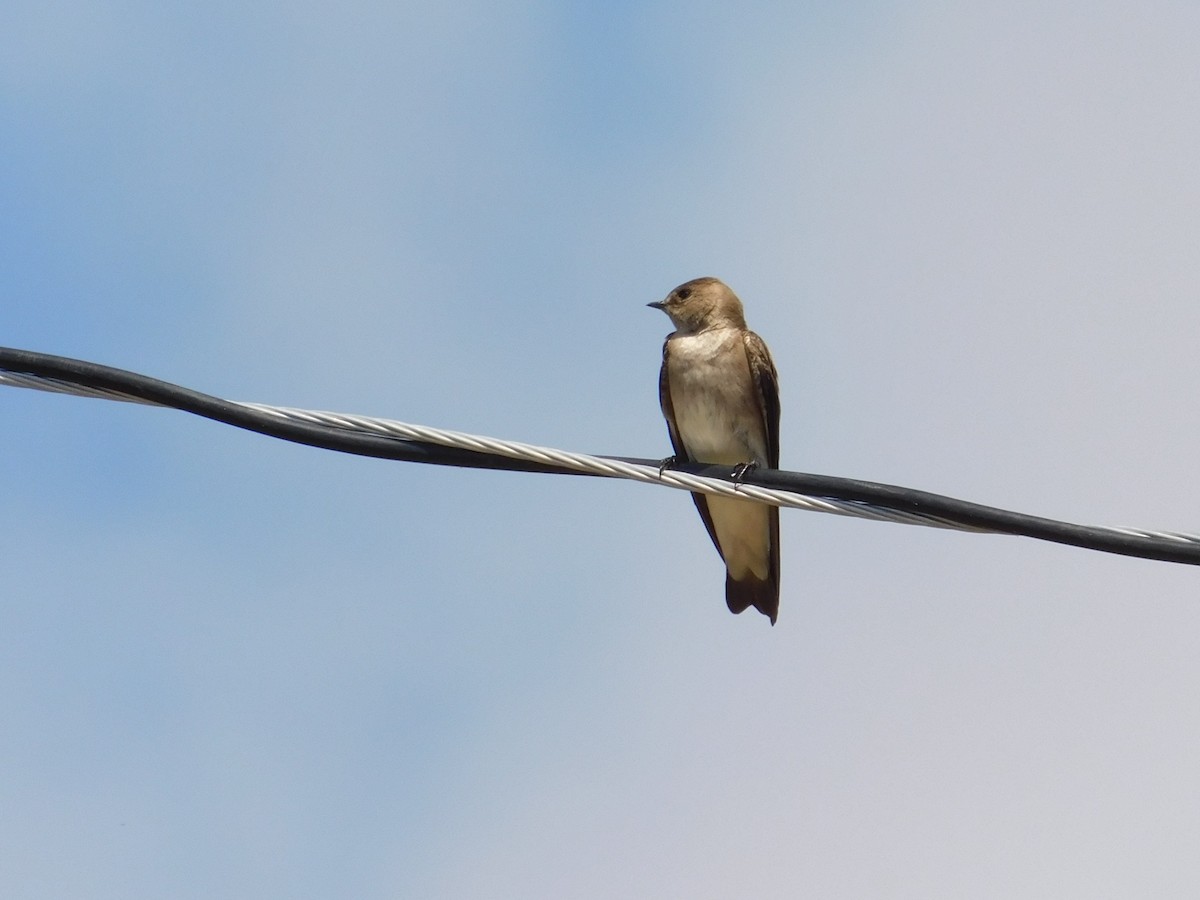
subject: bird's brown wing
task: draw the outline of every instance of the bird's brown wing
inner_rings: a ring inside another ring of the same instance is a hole
[[[677,460],[684,462],[694,461],[683,442],[677,429],[670,389],[669,370],[670,337],[663,344],[663,358],[659,381],[660,405],[667,424],[670,439]],[[718,553],[724,558],[720,544],[717,538],[713,521],[707,504],[706,495],[694,491],[691,496],[709,535]]]
[[[766,428],[768,451],[767,467],[774,469],[779,469],[779,437],[780,403],[778,389],[778,376],[771,356],[765,344],[757,334],[746,330],[744,334],[744,342],[752,381],[757,390],[757,395],[764,424]]]
[[[779,435],[780,405],[777,373],[771,356],[764,342],[753,332],[745,331],[744,341],[752,382],[755,388],[767,436],[768,468],[779,468]],[[727,578],[727,602],[732,611],[736,605],[744,607],[751,605],[770,618],[772,625],[777,620],[779,601],[780,561],[779,507],[771,506],[769,512],[769,531],[770,549],[769,572],[767,580],[748,579],[739,583]]]

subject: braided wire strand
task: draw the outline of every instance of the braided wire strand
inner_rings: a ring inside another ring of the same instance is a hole
[[[222,400],[137,374],[82,361],[0,347],[0,384],[79,396],[176,408],[268,435],[348,452],[454,465],[579,474],[631,480],[689,491],[732,497],[786,507],[878,521],[984,533],[1023,534],[1092,549],[1200,565],[1200,536],[1181,532],[1098,526],[1081,526],[1014,513],[903,488],[858,481],[854,486],[884,498],[882,502],[857,497],[825,496],[672,469],[643,461],[592,455],[369,416]],[[378,448],[381,440],[386,447],[441,448],[461,454],[453,459]],[[766,471],[762,480],[844,482],[848,480]],[[941,506],[948,514],[922,511],[922,506]],[[373,442],[369,448],[362,447],[363,438]],[[263,422],[283,423],[274,429]],[[328,435],[347,435],[336,441]]]

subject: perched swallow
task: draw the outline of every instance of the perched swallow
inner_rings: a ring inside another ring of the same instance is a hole
[[[667,313],[676,329],[665,341],[660,376],[660,402],[677,460],[745,467],[779,468],[779,405],[777,372],[765,343],[746,327],[742,304],[730,288],[716,278],[694,279],[674,289],[665,300],[647,305]],[[726,598],[729,611],[739,614],[752,605],[775,624],[779,601],[779,507],[747,500],[694,493],[692,497],[709,534],[727,567]]]

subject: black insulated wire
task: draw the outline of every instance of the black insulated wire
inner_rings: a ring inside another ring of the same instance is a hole
[[[83,387],[112,391],[152,403],[173,408],[264,435],[324,449],[370,457],[448,466],[552,474],[590,474],[558,466],[397,437],[356,433],[331,426],[283,420],[263,412],[147,376],[86,361],[18,349],[0,348],[0,370],[54,379]],[[854,479],[777,470],[751,469],[740,477],[740,483],[843,501],[858,502],[887,509],[936,517],[971,528],[1038,539],[1107,553],[1200,566],[1200,541],[1163,535],[1129,534],[1109,528],[1079,525],[996,508],[909,488]],[[734,474],[728,466],[678,464],[677,471],[733,482]],[[661,460],[609,456],[601,458],[657,467]]]

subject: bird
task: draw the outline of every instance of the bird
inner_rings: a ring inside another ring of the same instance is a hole
[[[665,338],[659,384],[660,403],[675,455],[663,461],[664,469],[676,461],[731,465],[739,478],[749,467],[778,468],[780,407],[777,372],[769,350],[761,338],[747,328],[742,304],[736,294],[718,278],[700,277],[679,285],[663,300],[646,304],[667,314],[676,330]],[[709,535],[726,566],[726,604],[737,615],[752,606],[775,623],[778,615],[780,555],[778,507],[748,500],[692,492],[692,497]]]

